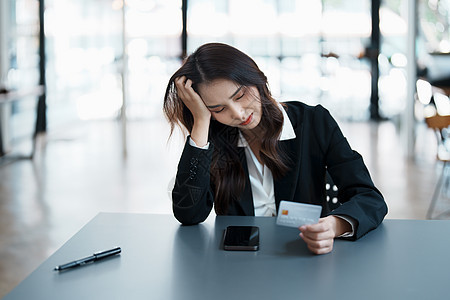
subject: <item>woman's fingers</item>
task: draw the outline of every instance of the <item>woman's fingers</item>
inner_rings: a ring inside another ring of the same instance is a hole
[[[211,113],[204,103],[199,94],[193,89],[192,84],[193,86],[193,81],[189,79],[185,76],[181,76],[174,80],[177,91],[179,97],[190,111],[194,117],[194,122],[200,120],[209,120],[211,116]]]
[[[310,251],[316,254],[324,254],[332,251],[334,242],[335,232],[332,224],[329,219],[325,218],[321,218],[317,224],[307,225],[300,227],[300,236],[306,243]]]
[[[186,81],[186,77],[184,76],[182,76],[175,79],[175,85],[177,89],[178,96],[184,101],[186,98],[186,86],[185,88]]]
[[[175,83],[179,97],[181,98],[183,102],[190,101],[202,102],[203,103],[200,96],[196,93],[192,87],[193,82],[191,81],[193,80],[188,79],[184,76],[182,76],[176,79],[175,78]]]
[[[333,238],[327,239],[318,239],[311,238],[307,236],[302,233],[300,233],[300,237],[304,240],[307,245],[308,249],[312,252],[316,254],[323,254],[331,252],[333,248],[334,240]]]

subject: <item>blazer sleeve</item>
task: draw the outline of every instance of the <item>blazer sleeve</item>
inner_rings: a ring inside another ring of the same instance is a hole
[[[210,184],[210,168],[214,146],[211,144],[207,150],[194,147],[189,144],[189,136],[183,150],[179,163],[174,187],[172,191],[172,207],[175,218],[181,223],[187,225],[192,225],[202,222],[207,218],[211,211],[213,206],[213,196]]]
[[[327,170],[338,188],[338,199],[343,204],[329,214],[340,215],[344,215],[352,217],[357,223],[356,231],[352,239],[357,239],[378,226],[382,221],[387,213],[387,206],[381,193],[375,186],[366,167],[362,157],[358,152],[352,150],[347,140],[343,135],[337,123],[325,108],[319,106],[315,113],[314,120],[316,131],[316,136],[324,154],[325,155]]]

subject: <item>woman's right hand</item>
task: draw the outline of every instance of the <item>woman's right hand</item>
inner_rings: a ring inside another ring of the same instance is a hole
[[[211,113],[204,103],[199,94],[195,92],[192,86],[193,82],[185,76],[182,76],[175,79],[175,86],[176,86],[178,95],[183,102],[193,115],[194,121],[193,128],[191,133],[191,137],[197,146],[201,147],[206,145],[208,142],[208,135],[211,116]]]
[[[206,106],[198,93],[196,93],[192,87],[193,82],[185,76],[182,76],[175,79],[175,83],[177,90],[178,95],[186,106],[191,112],[194,118],[194,121],[208,120],[209,121],[211,117],[211,113]]]

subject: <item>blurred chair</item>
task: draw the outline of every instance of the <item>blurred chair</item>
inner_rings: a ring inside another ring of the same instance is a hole
[[[437,200],[441,194],[444,189],[446,197],[450,190],[450,175],[449,171],[450,163],[450,115],[445,115],[445,116],[436,114],[436,115],[425,118],[425,122],[429,128],[433,129],[436,134],[437,140],[437,160],[443,163],[441,175],[440,176],[434,192],[433,197],[427,212],[427,218],[430,219],[437,218],[445,213],[441,213],[437,216],[433,216]]]
[[[416,83],[416,98],[418,101],[418,107],[416,107],[416,111],[420,106],[422,113],[417,115],[418,119],[422,116],[428,117],[437,114],[442,116],[446,115],[450,115],[450,103],[449,96],[446,91],[441,88],[431,85],[427,80],[423,79],[418,79]]]

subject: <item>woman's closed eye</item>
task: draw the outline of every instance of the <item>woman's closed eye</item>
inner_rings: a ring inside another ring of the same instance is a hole
[[[234,97],[234,101],[239,101],[237,100],[243,99],[241,98],[245,96],[245,92],[243,88],[240,92],[241,92],[241,94],[235,98]]]
[[[218,110],[212,111],[211,112],[215,113],[219,113],[223,111],[225,108],[226,107],[222,107],[222,108]]]
[[[236,101],[239,100],[245,96],[245,92],[241,92],[243,93],[238,97],[235,99]]]

